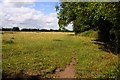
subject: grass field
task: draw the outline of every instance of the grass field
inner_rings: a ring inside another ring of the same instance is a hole
[[[76,77],[81,78],[115,78],[116,76],[116,68],[118,60],[118,56],[108,52],[106,52],[101,49],[99,49],[99,45],[94,43],[95,38],[93,37],[94,38],[87,36],[83,36],[83,34],[79,36],[74,36],[74,33],[50,32],[4,32],[4,34],[2,34],[2,51],[3,69],[3,73],[7,75],[12,76],[16,74],[19,74],[22,70],[23,74],[25,74],[31,76],[36,75],[40,75],[43,77],[51,77],[51,75],[56,68],[61,68],[59,69],[64,70],[65,66],[70,63],[70,62],[72,55],[74,55],[76,59],[76,63],[75,67],[76,73]]]

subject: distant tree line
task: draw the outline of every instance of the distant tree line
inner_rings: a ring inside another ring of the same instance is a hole
[[[20,31],[19,27],[14,27],[12,28],[2,28],[2,31]]]
[[[32,31],[47,32],[74,32],[72,31],[71,31],[65,28],[60,29],[56,30],[52,29],[48,30],[49,29],[39,29],[33,28],[35,29],[29,28],[24,28],[20,30],[19,27],[15,27],[11,28],[2,28],[2,31],[29,31],[27,32]]]

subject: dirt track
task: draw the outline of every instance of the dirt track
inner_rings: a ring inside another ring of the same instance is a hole
[[[58,69],[55,70],[57,71],[53,74],[54,78],[75,78],[75,67],[76,61],[74,56],[73,58],[72,56],[71,61],[68,66],[67,64],[66,67],[63,71],[61,71]]]

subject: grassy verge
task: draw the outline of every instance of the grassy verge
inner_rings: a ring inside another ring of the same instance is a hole
[[[81,37],[80,37],[82,41],[83,39],[82,45],[80,45],[78,50],[77,53],[77,63],[76,70],[78,79],[79,78],[114,78],[116,77],[116,73],[115,71],[117,67],[118,57],[118,56],[111,53],[106,52],[99,49],[99,45],[94,44],[94,41],[91,41],[91,38]]]

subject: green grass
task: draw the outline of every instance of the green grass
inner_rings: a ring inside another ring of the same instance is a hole
[[[105,76],[106,77],[106,74],[112,74],[116,67],[116,64],[118,59],[117,55],[115,55],[111,53],[105,52],[99,49],[99,45],[93,43],[95,42],[93,41],[95,38],[86,37],[79,35],[81,36],[78,36],[70,35],[74,33],[51,32],[26,32],[19,32],[9,33],[5,32],[2,36],[2,40],[3,42],[2,46],[3,72],[11,74],[18,73],[22,70],[25,74],[32,75],[39,75],[46,76],[48,73],[51,74],[53,70],[57,67],[61,68],[61,70],[64,70],[65,66],[66,65],[70,63],[70,60],[73,54],[76,56],[76,63],[77,61],[76,68],[76,77],[83,78],[100,78]],[[112,77],[114,77],[114,73],[112,76]],[[107,77],[111,77],[111,76],[107,76]]]
[[[77,77],[82,78],[113,78],[117,75],[112,72],[113,71],[115,70],[117,66],[117,62],[118,58],[117,56],[112,54],[112,53],[105,52],[99,49],[99,46],[95,44],[92,43],[94,42],[90,40],[89,42],[89,38],[85,39],[87,38],[84,38],[84,41],[82,45],[81,45],[82,47],[79,46],[79,49],[77,53],[77,63],[78,63],[76,67],[77,75]],[[110,76],[107,75],[110,74]],[[88,41],[85,41],[86,40]]]
[[[98,31],[90,30],[88,31],[86,31],[80,34],[80,36],[88,37],[93,38],[97,38],[98,36]]]

